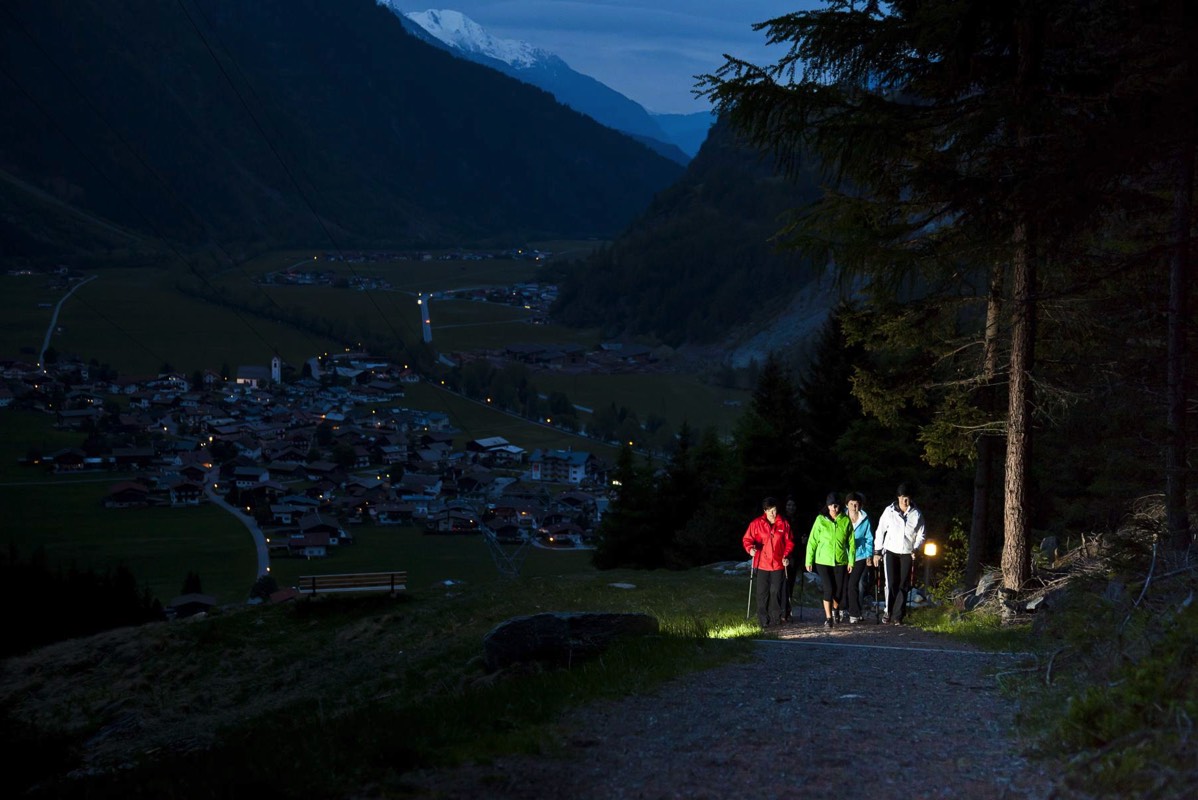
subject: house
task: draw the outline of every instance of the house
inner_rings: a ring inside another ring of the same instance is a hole
[[[313,533],[309,534],[295,533],[288,538],[287,545],[289,554],[300,557],[309,558],[322,558],[328,556],[328,548],[332,542],[331,537],[326,533]]]
[[[303,516],[311,511],[311,507],[299,505],[283,502],[283,503],[270,504],[269,508],[273,522],[280,525],[293,525]]]
[[[235,469],[232,476],[236,486],[239,489],[247,489],[257,484],[264,483],[270,480],[270,473],[266,468],[259,466],[242,466]]]
[[[430,513],[426,526],[427,532],[434,533],[447,533],[462,534],[477,533],[481,531],[479,516],[467,508],[448,508]]]
[[[336,524],[328,520],[318,513],[311,512],[299,519],[300,534],[307,535],[327,536],[329,545],[336,545],[344,543],[349,543],[351,539],[350,535]]]
[[[106,414],[101,407],[86,407],[81,409],[71,410],[61,410],[57,412],[57,424],[59,428],[76,430],[86,428],[89,424],[94,424]]]
[[[201,484],[189,481],[181,481],[170,486],[169,490],[170,506],[192,506],[199,505],[204,497],[204,490]]]
[[[579,527],[571,523],[562,523],[544,527],[538,530],[538,536],[548,544],[559,545],[573,545],[579,543],[584,531]]]
[[[216,598],[211,595],[196,593],[191,593],[175,597],[166,606],[167,618],[182,619],[206,612],[216,606]]]
[[[525,540],[525,536],[524,529],[512,522],[503,522],[492,526],[491,525],[490,529],[496,540],[502,543],[518,543]]]
[[[377,525],[406,525],[411,524],[413,512],[412,504],[398,503],[381,503],[372,507],[369,512]]]
[[[83,470],[87,465],[86,453],[82,450],[77,448],[67,448],[44,456],[43,461],[52,463],[55,472],[69,472]]]
[[[587,451],[559,450],[547,450],[535,449],[530,457],[531,479],[535,481],[546,481],[579,484],[585,479],[592,456]]]
[[[125,481],[112,486],[104,502],[105,506],[111,508],[127,508],[144,506],[148,505],[149,495],[149,490],[147,486],[137,482]]]
[[[151,448],[123,447],[119,448],[113,448],[110,460],[116,469],[143,469],[150,465],[156,458],[156,452]]]
[[[251,389],[257,389],[270,383],[272,376],[270,367],[249,365],[251,366],[239,366],[236,373],[235,382],[239,387]]]

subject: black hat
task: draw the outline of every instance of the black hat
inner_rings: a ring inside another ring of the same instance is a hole
[[[840,506],[841,502],[837,493],[835,492],[829,492],[826,498],[825,506],[834,505]]]
[[[912,492],[913,487],[909,484],[904,482],[899,485],[896,491],[896,496],[904,496],[911,497],[913,493]]]

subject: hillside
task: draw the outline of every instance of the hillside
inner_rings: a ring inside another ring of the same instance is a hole
[[[561,105],[540,90],[452,56],[407,34],[394,14],[370,0],[327,3],[316,0],[199,0],[185,4],[95,0],[16,0],[0,17],[0,101],[6,110],[0,129],[0,167],[21,184],[124,229],[194,244],[369,246],[506,240],[537,236],[606,236],[619,230],[682,170],[631,139]],[[5,223],[20,226],[20,256],[61,253],[63,240],[47,225],[8,216]]]
[[[772,238],[783,224],[785,212],[815,199],[820,191],[812,175],[795,184],[777,176],[770,159],[741,145],[724,123],[717,124],[682,178],[659,196],[613,244],[563,274],[562,291],[553,311],[556,320],[569,325],[602,327],[605,336],[649,335],[669,344],[723,342],[733,328],[760,325],[785,310],[791,298],[821,273],[796,253],[779,250]]]
[[[455,55],[492,68],[504,74],[547,91],[564,104],[607,126],[623,132],[672,161],[685,165],[691,159],[648,112],[639,104],[597,80],[574,70],[561,58],[524,42],[496,39],[475,22],[459,12],[450,10],[433,10],[405,13],[389,0],[383,0],[382,4],[392,8],[413,35],[447,48]]]

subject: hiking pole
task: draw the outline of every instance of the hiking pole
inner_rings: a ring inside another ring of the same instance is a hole
[[[791,602],[788,591],[788,585],[789,569],[788,565],[784,563],[784,580],[781,587],[780,608],[780,614],[789,620],[789,614],[786,606]]]
[[[908,584],[908,590],[906,594],[905,601],[906,608],[904,610],[904,616],[914,604],[915,591],[916,555],[914,549],[911,555],[911,563]]]
[[[874,590],[874,599],[876,623],[880,625],[882,613],[881,609],[882,601],[881,597],[882,577],[881,564],[876,562],[873,568],[875,573]],[[879,562],[880,558],[874,560]]]
[[[800,612],[799,617],[800,622],[803,622],[804,602],[804,593],[806,581],[806,569],[804,564],[804,567],[800,574],[799,579],[801,583],[800,586],[800,593],[799,608]]]
[[[756,570],[756,554],[754,554],[750,576],[748,600],[746,610],[746,620],[750,620],[750,613],[752,605],[753,591],[753,582]]]

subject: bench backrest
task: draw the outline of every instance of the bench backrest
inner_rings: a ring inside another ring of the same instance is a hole
[[[393,593],[406,590],[407,571],[392,571],[388,572],[356,573],[300,576],[298,588],[301,592],[314,594],[319,592],[387,590]]]

